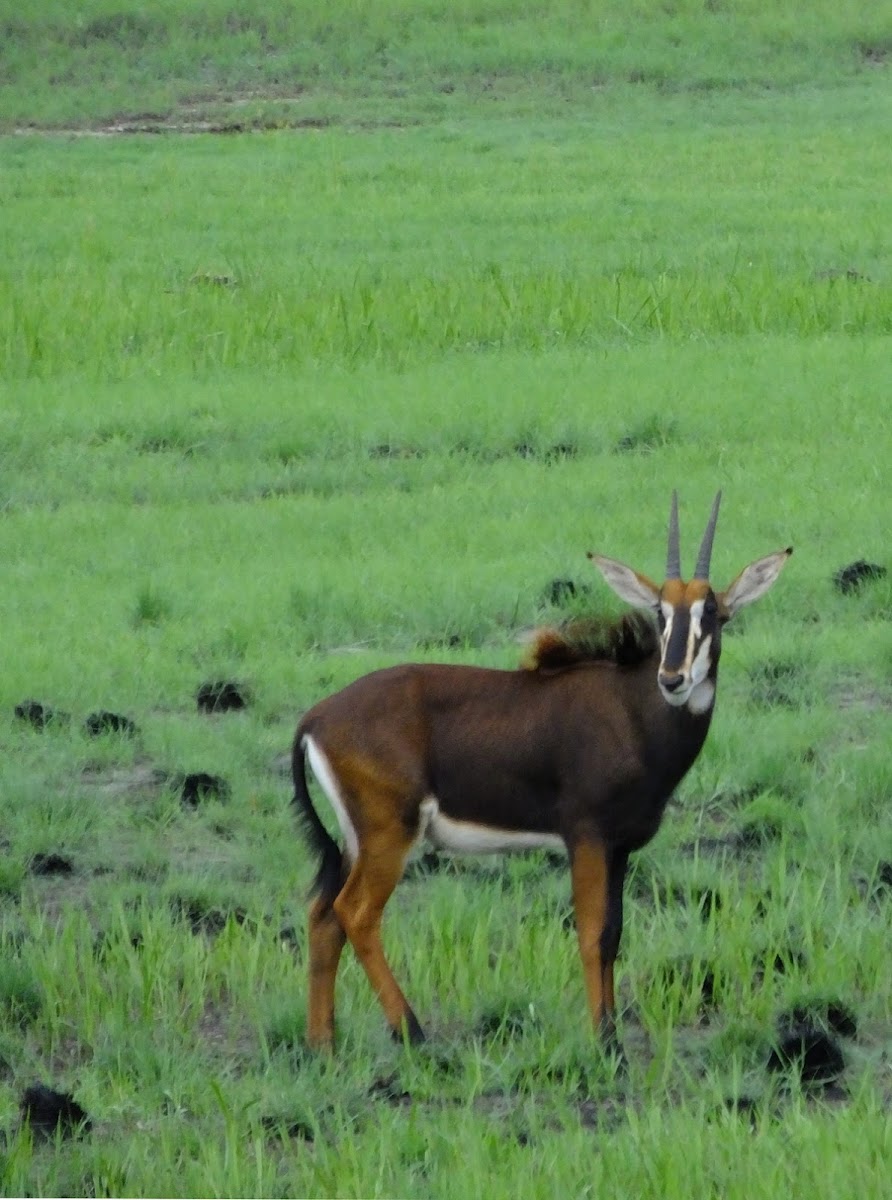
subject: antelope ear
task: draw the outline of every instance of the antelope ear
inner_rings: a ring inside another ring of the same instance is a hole
[[[636,572],[631,568],[613,559],[589,552],[588,556],[600,570],[606,582],[618,596],[634,607],[651,609],[658,608],[660,603],[660,588],[645,576]]]
[[[717,595],[720,615],[723,621],[730,620],[739,609],[761,597],[772,586],[793,550],[789,548],[756,560],[744,568],[725,591]]]

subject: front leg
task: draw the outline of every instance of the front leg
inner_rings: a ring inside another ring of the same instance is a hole
[[[604,841],[590,834],[573,841],[569,848],[571,864],[572,889],[578,939],[590,1012],[595,1028],[608,1043],[612,1041],[614,1034],[612,971],[608,982],[605,975],[604,937],[608,922],[609,900],[610,858],[609,849]]]
[[[615,1014],[616,1008],[614,984],[614,965],[620,943],[623,927],[623,892],[629,853],[625,850],[615,848],[609,858],[608,871],[608,889],[606,921],[601,940],[601,949],[604,978],[604,1003],[610,1030],[608,1036],[611,1040],[615,1039]]]
[[[616,1010],[614,980],[614,966],[623,927],[623,890],[629,852],[611,846],[595,835],[586,835],[577,839],[570,847],[573,896],[579,945],[592,1021],[605,1046],[619,1050],[616,1032]]]

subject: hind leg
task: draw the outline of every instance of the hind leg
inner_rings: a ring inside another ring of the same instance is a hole
[[[385,958],[380,932],[383,909],[401,877],[413,841],[399,821],[366,833],[360,845],[359,853],[343,889],[334,902],[335,913],[354,949],[379,1000],[395,1037],[407,1037],[412,1042],[424,1041],[423,1030],[397,982]]]
[[[346,934],[334,910],[331,899],[317,895],[311,907],[309,917],[309,998],[307,1040],[313,1048],[332,1048],[334,1040],[335,984],[341,954],[346,941]]]

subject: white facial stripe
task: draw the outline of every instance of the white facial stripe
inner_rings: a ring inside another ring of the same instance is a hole
[[[303,740],[303,744],[311,770],[325,794],[336,816],[345,844],[345,851],[351,863],[356,860],[358,853],[358,838],[346,808],[337,779],[326,756],[311,736],[306,735]]]
[[[700,683],[707,677],[711,664],[711,645],[712,639],[711,635],[706,635],[690,667],[690,678],[695,686]]]
[[[555,834],[500,829],[472,822],[453,819],[441,813],[438,799],[429,796],[421,805],[422,822],[419,839],[427,838],[436,849],[468,854],[500,853],[539,848],[565,850],[564,840]]]
[[[692,603],[690,607],[690,623],[689,656],[695,642],[699,639],[701,632],[701,624],[704,606],[704,600],[697,600]]]
[[[692,603],[689,610],[689,629],[685,660],[683,666],[683,673],[695,684],[701,681],[708,672],[709,664],[709,653],[712,639],[710,634],[703,640],[698,649],[697,644],[702,635],[702,619],[704,607],[704,600],[697,600]]]
[[[669,643],[672,630],[672,625],[674,614],[674,609],[672,605],[665,601],[661,601],[661,609],[664,620],[664,627],[661,636],[661,642],[664,653]]]

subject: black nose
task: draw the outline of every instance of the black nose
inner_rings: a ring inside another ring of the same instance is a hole
[[[681,674],[666,674],[662,675],[660,681],[662,686],[666,691],[673,692],[677,691],[682,685],[685,677]]]

